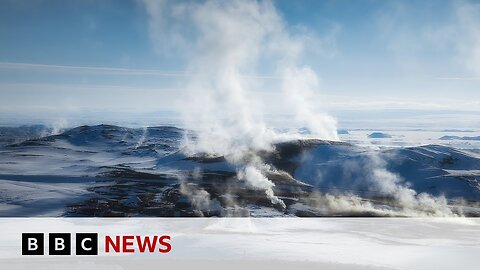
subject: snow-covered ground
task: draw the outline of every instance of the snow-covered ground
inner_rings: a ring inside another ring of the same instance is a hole
[[[477,261],[480,248],[480,223],[479,219],[459,218],[412,219],[391,218],[387,219],[345,218],[314,219],[308,218],[267,218],[263,219],[247,218],[198,219],[188,218],[178,219],[174,218],[162,219],[136,218],[118,219],[35,218],[37,219],[0,219],[0,269],[50,269],[52,264],[59,268],[78,269],[92,268],[99,269],[136,269],[141,268],[208,269],[369,269],[449,270],[454,269],[471,270],[478,269]],[[32,226],[39,232],[97,232],[99,236],[99,256],[30,256],[27,261],[20,254],[21,232],[32,231]],[[171,235],[172,252],[165,254],[135,253],[106,254],[104,246],[104,235]]]
[[[186,216],[235,215],[268,216],[381,215],[478,215],[480,199],[480,152],[473,141],[439,140],[443,135],[465,133],[475,137],[475,131],[398,131],[348,130],[340,133],[342,143],[307,139],[275,144],[275,151],[259,154],[267,169],[267,177],[274,184],[273,193],[285,204],[284,208],[274,205],[263,192],[236,178],[239,164],[233,164],[221,156],[189,156],[182,150],[183,130],[173,127],[130,128],[106,125],[76,127],[59,134],[0,146],[0,216]]]
[[[87,187],[93,184],[93,180],[75,178],[71,177],[47,176],[36,177],[36,176],[7,177],[11,179],[6,181],[5,176],[0,176],[0,213],[4,216],[61,216],[65,211],[66,204],[67,205],[83,199],[88,194]]]

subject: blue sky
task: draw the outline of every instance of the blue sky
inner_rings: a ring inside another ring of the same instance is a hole
[[[480,111],[480,1],[297,1],[279,0],[272,2],[291,34],[310,37],[314,40],[299,61],[311,67],[320,78],[319,94],[323,97],[325,110],[330,111],[404,109],[417,110]],[[186,54],[174,50],[167,54],[158,52],[159,41],[152,36],[152,22],[142,1],[12,1],[0,1],[0,111],[9,115],[33,116],[88,112],[109,113],[147,113],[175,111],[175,101],[183,96],[184,82],[188,79]],[[270,76],[269,62],[254,75]],[[283,114],[281,109],[271,113]]]

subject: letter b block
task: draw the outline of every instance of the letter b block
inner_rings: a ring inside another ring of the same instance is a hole
[[[50,233],[49,236],[49,255],[70,255],[71,253],[71,234],[69,233]]]
[[[22,255],[44,255],[44,234],[42,233],[22,233]]]

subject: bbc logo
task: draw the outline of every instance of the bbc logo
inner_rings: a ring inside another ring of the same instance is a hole
[[[71,233],[48,233],[48,255],[72,255],[72,248]],[[75,255],[98,255],[98,233],[75,233]],[[44,233],[22,233],[22,255],[44,255],[45,245]]]

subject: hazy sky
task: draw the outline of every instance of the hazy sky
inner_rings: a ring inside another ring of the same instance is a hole
[[[147,113],[175,111],[179,99],[185,98],[184,84],[190,77],[204,74],[190,74],[187,64],[189,56],[188,47],[175,47],[175,35],[164,37],[156,35],[156,22],[152,17],[149,1],[34,1],[13,0],[0,2],[0,114],[32,116],[81,112],[114,113]],[[392,109],[480,111],[480,1],[298,1],[281,0],[272,2],[284,22],[288,32],[303,38],[306,51],[299,60],[314,70],[321,80],[317,90],[326,111]],[[261,96],[274,103],[277,75],[273,73],[274,65],[267,60],[256,68],[256,74],[247,74],[246,80],[260,81],[264,85]],[[187,27],[177,29],[167,21],[165,27],[169,32],[184,31],[183,35],[194,40],[195,32]],[[272,114],[288,113],[272,104]]]

